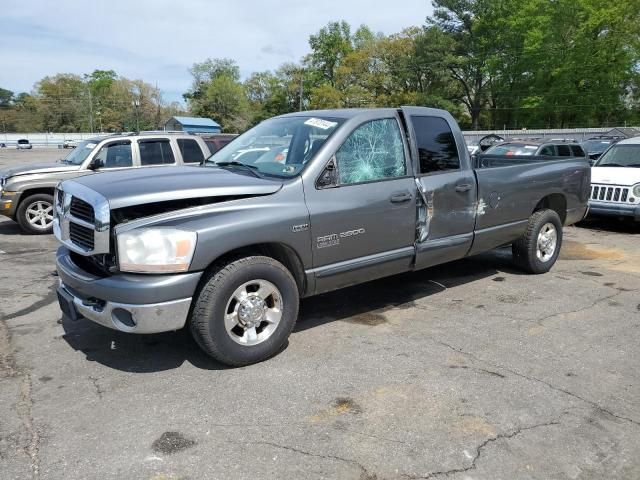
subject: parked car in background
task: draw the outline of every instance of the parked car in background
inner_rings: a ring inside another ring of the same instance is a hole
[[[589,192],[590,169],[585,158],[483,157],[482,168],[473,168],[462,134],[453,117],[445,111],[421,107],[405,107],[401,109],[329,110],[294,113],[266,120],[242,135],[208,159],[202,167],[115,172],[101,178],[97,175],[63,181],[56,191],[54,231],[62,245],[57,253],[58,297],[61,309],[71,320],[83,317],[107,327],[130,333],[149,333],[178,330],[187,325],[202,349],[222,363],[235,366],[260,362],[282,350],[297,320],[299,299],[398,273],[422,269],[511,244],[515,263],[524,271],[537,274],[547,272],[555,262],[561,249],[563,228],[585,217]],[[270,143],[276,155],[270,161],[246,163],[240,153],[257,150]],[[278,157],[283,146],[288,149],[284,163]]]
[[[63,143],[63,147],[64,149],[75,148],[78,146],[78,142],[77,140],[73,140],[69,139],[71,140],[65,140]]]
[[[201,135],[201,136],[210,150],[211,154],[215,153],[226,145],[239,135],[235,134],[208,134],[206,135]]]
[[[485,151],[486,155],[513,156],[539,156],[562,157],[586,157],[585,151],[579,143],[571,139],[561,139],[541,140],[535,139],[527,140],[513,139],[497,144]]]
[[[16,144],[16,148],[19,150],[26,149],[32,149],[33,147],[29,140],[27,139],[19,139]]]
[[[640,137],[620,140],[605,151],[592,168],[591,191],[589,205],[589,214],[593,216],[609,216],[620,217],[640,221]]]
[[[589,138],[581,144],[586,152],[592,165],[593,165],[598,158],[612,145],[623,139],[624,137],[602,135]]]
[[[53,196],[55,187],[60,181],[95,173],[143,167],[191,164],[198,165],[210,156],[210,151],[202,138],[188,134],[176,134],[159,131],[134,134],[125,134],[94,138],[83,141],[64,158],[56,162],[18,166],[0,170],[0,215],[8,217],[17,222],[23,231],[30,234],[44,234],[52,232],[53,218]]]

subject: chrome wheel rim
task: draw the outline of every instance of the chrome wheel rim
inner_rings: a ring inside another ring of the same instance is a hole
[[[555,253],[557,245],[558,236],[556,228],[552,223],[546,223],[541,229],[538,235],[537,244],[537,257],[540,261],[545,262],[549,261]]]
[[[283,303],[281,293],[275,285],[268,281],[259,279],[247,282],[243,284],[234,291],[226,305],[224,321],[227,333],[234,342],[246,346],[253,346],[261,343],[270,338],[277,328],[282,318]]]
[[[27,222],[34,228],[38,230],[47,230],[52,226],[53,220],[53,205],[47,201],[38,200],[28,205],[26,211]]]

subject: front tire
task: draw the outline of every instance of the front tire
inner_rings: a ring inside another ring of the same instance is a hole
[[[280,352],[285,345],[297,319],[299,302],[299,295],[297,285],[292,275],[282,264],[271,258],[262,256],[252,256],[239,259],[213,269],[206,278],[195,302],[190,321],[191,332],[197,342],[205,352],[221,363],[234,367],[248,365],[265,360]]]
[[[32,235],[51,234],[53,229],[54,200],[52,195],[46,194],[36,194],[23,199],[16,212],[16,220],[21,228],[24,232]]]
[[[537,211],[530,217],[526,232],[512,245],[512,249],[514,261],[518,267],[529,273],[539,274],[548,272],[556,262],[561,248],[563,235],[562,222],[557,212],[549,209]]]

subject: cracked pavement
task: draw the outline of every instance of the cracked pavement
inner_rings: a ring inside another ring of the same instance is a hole
[[[527,276],[512,268],[508,249],[414,273],[381,280],[302,301],[300,322],[282,354],[260,365],[227,370],[202,354],[187,332],[144,336],[124,335],[85,321],[75,323],[62,319],[55,300],[54,238],[22,236],[14,224],[0,219],[0,319],[0,479],[275,479],[286,478],[503,480],[522,479],[640,479],[640,250],[640,227],[613,221],[593,221],[566,229],[562,257],[549,275]]]

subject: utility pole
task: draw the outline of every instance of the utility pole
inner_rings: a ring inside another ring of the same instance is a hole
[[[161,111],[161,102],[160,93],[158,87],[158,83],[156,80],[155,87],[156,100],[157,104],[155,128],[158,130],[160,129]]]
[[[139,124],[139,120],[138,109],[140,105],[140,101],[137,99],[132,101],[132,106],[133,106],[135,110],[136,122],[136,131],[140,132]]]
[[[94,132],[93,113],[92,98],[90,86],[87,83],[86,85],[89,101],[89,122],[90,132],[92,133]]]
[[[304,76],[304,71],[302,68],[300,71],[300,80],[299,101],[299,111],[302,112],[303,108],[303,98],[304,88],[303,84]]]

